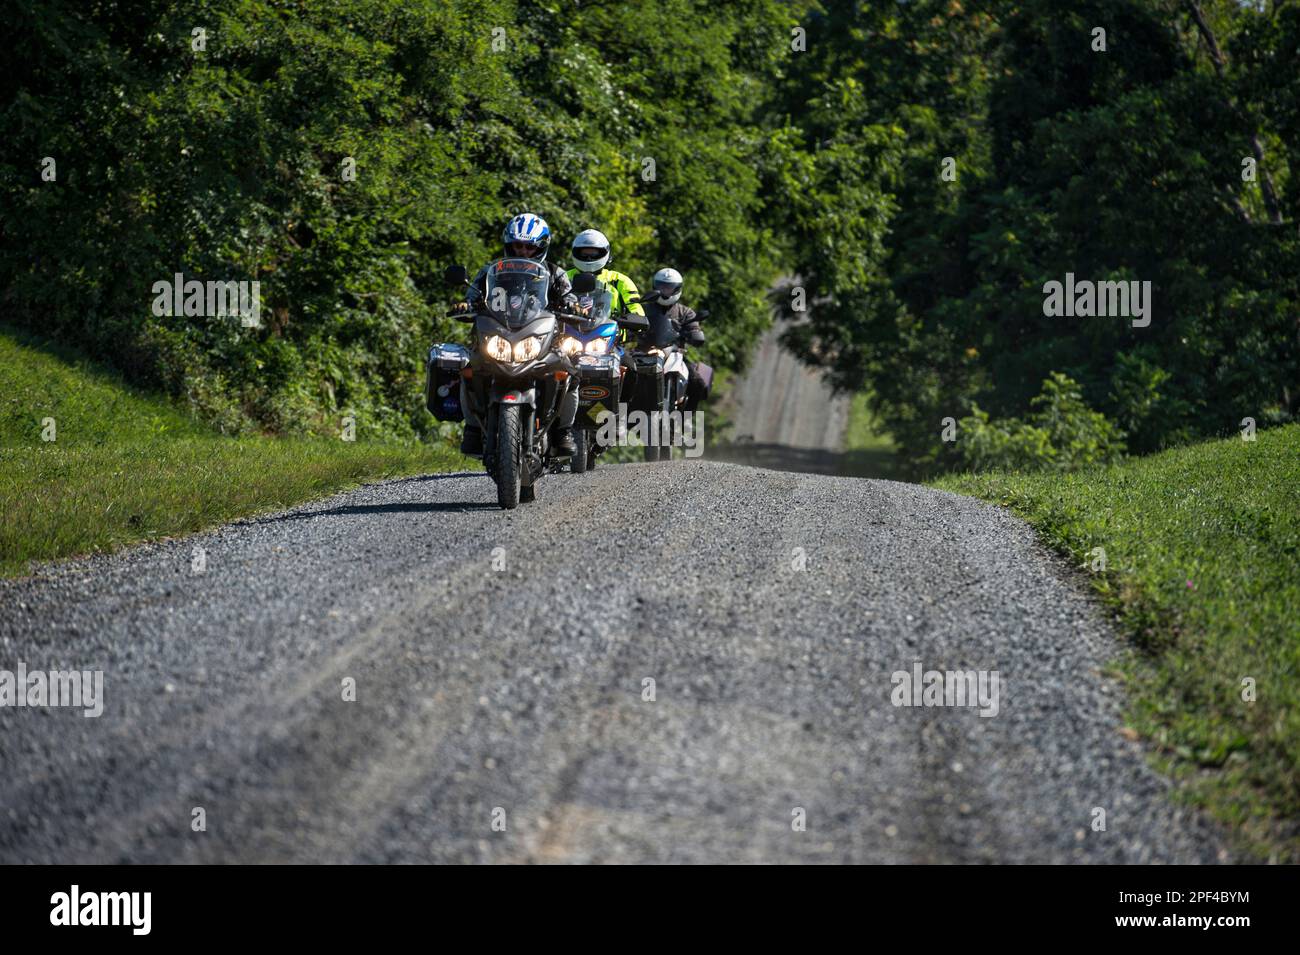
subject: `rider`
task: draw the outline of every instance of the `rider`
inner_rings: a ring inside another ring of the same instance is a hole
[[[565,273],[570,280],[580,271],[595,273],[596,281],[613,293],[612,308],[614,312],[626,311],[639,316],[644,316],[637,287],[629,276],[606,267],[612,254],[609,241],[604,234],[594,229],[588,229],[579,233],[572,243],[571,254],[574,267]]]
[[[504,257],[527,258],[544,264],[551,234],[545,219],[530,213],[520,213],[507,223],[503,233]],[[551,431],[552,446],[562,454],[573,454],[576,450],[571,431],[578,404],[576,389],[568,388],[572,395],[571,402],[567,391],[561,402],[556,424]],[[468,387],[461,381],[461,403],[466,419],[461,446],[462,453],[469,455],[483,455],[483,437],[481,424],[472,403]],[[550,275],[548,298],[549,304],[570,306],[576,301],[569,278],[559,265],[545,265]],[[471,282],[464,302],[452,307],[454,313],[468,313],[479,309],[486,292],[486,278],[490,264],[482,267]]]
[[[664,335],[671,339],[678,339],[685,345],[702,346],[706,338],[699,326],[699,317],[696,311],[680,302],[683,285],[683,277],[676,269],[662,268],[652,277],[652,290],[644,299],[651,308],[650,326],[642,340],[661,340]],[[688,381],[699,382],[699,364],[688,357],[686,361]],[[688,397],[688,408],[694,406]]]
[[[702,345],[705,339],[703,332],[699,327],[697,313],[679,301],[682,293],[683,277],[676,269],[664,268],[656,272],[652,280],[652,292],[645,300],[658,306],[658,310],[671,322],[674,329],[678,331],[687,344]]]

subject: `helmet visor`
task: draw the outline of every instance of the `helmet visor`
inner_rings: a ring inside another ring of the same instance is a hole
[[[593,246],[583,246],[581,247],[575,247],[572,251],[573,257],[577,260],[587,262],[592,262],[597,261],[608,255],[609,249]]]
[[[543,250],[542,246],[535,243],[524,241],[514,241],[506,244],[505,248],[507,255],[511,257],[528,258],[536,258]]]

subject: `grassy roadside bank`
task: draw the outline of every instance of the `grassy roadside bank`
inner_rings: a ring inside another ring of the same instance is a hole
[[[469,463],[451,449],[418,444],[359,443],[324,439],[230,438],[217,435],[164,400],[128,389],[115,377],[66,353],[57,354],[0,328],[0,577],[27,573],[29,562],[107,551],[144,540],[192,532],[248,514],[285,507],[374,480],[403,475],[459,469]]]
[[[1292,863],[1300,861],[1300,425],[1259,432],[1254,443],[1236,439],[1203,443],[1076,474],[980,474],[942,478],[935,485],[1009,507],[1036,527],[1048,543],[1083,568],[1136,647],[1121,664],[1120,675],[1130,685],[1128,727],[1155,746],[1162,768],[1188,783],[1180,792],[1244,835],[1248,848],[1264,857]]]

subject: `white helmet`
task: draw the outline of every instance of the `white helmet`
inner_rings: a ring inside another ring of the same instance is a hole
[[[683,277],[677,270],[670,268],[664,268],[655,273],[652,280],[652,286],[659,303],[665,305],[675,304],[680,299],[683,283]]]
[[[571,250],[573,263],[577,269],[586,272],[598,272],[606,266],[610,258],[610,243],[604,234],[594,229],[581,231],[574,239]]]

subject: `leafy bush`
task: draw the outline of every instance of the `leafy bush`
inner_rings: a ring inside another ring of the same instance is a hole
[[[1054,373],[1044,381],[1041,393],[1030,401],[1034,412],[1025,420],[1012,418],[993,420],[976,405],[970,414],[958,421],[958,437],[953,447],[962,469],[976,471],[995,469],[1014,471],[1072,471],[1117,460],[1124,452],[1123,432],[1103,415],[1087,407],[1078,384],[1064,374]]]

